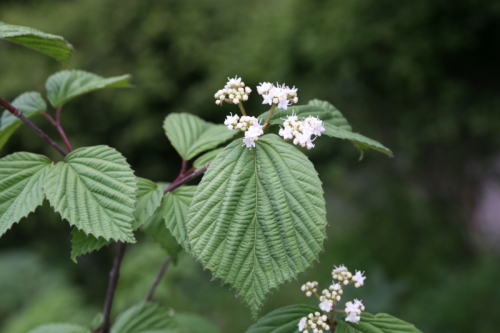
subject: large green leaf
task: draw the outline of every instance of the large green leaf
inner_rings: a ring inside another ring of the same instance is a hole
[[[42,186],[45,174],[50,167],[51,162],[47,157],[25,152],[18,152],[0,159],[0,235],[4,234],[15,223],[19,222],[21,218],[26,217],[29,213],[34,212],[37,206],[41,205],[45,197],[43,191]]]
[[[200,153],[214,148],[232,137],[240,131],[229,131],[225,125],[216,125],[205,121],[194,115],[186,113],[172,113],[166,117],[164,124],[165,132],[170,141],[181,157],[188,161]]]
[[[0,37],[7,40],[18,43],[36,50],[55,58],[68,66],[72,56],[74,49],[72,45],[66,41],[63,37],[44,33],[38,30],[32,28],[6,24],[0,24]]]
[[[177,313],[173,316],[179,327],[179,333],[220,333],[220,330],[212,323],[200,315],[187,313]]]
[[[274,134],[268,134],[259,138],[254,149],[242,148],[242,140],[236,140],[225,148],[210,165],[197,190],[189,210],[187,229],[192,255],[213,272],[213,276],[238,289],[238,293],[248,303],[255,319],[266,294],[272,289],[304,272],[319,256],[326,233],[326,212],[321,183],[313,165],[303,153]]]
[[[269,120],[270,125],[283,124],[284,120],[287,116],[291,116],[293,114],[297,115],[301,119],[310,116],[318,117],[323,120],[325,120],[333,118],[333,115],[331,111],[325,109],[321,106],[315,105],[295,105],[293,106],[289,106],[287,110],[276,108],[271,117],[270,122]],[[269,110],[259,116],[259,119],[266,120],[269,113]]]
[[[51,324],[40,326],[34,329],[29,331],[28,333],[92,333],[86,328],[78,325],[61,323],[59,324]]]
[[[169,313],[169,310],[151,302],[144,303],[144,302],[133,306],[120,315],[111,329],[111,333],[143,333],[155,331],[163,332],[163,330],[172,330],[172,333],[178,327],[176,322]]]
[[[350,322],[346,322],[342,319],[338,320],[338,325],[335,331],[337,333],[375,333],[373,332],[382,333],[423,333],[413,325],[390,315],[386,314],[380,314],[374,315],[364,312],[361,315],[360,323],[356,324]]]
[[[96,237],[102,237],[106,240],[114,239],[129,242],[135,241],[132,231],[132,227],[134,219],[133,212],[135,208],[137,186],[136,179],[132,170],[122,155],[114,149],[107,146],[96,146],[77,149],[66,156],[64,160],[51,167],[45,178],[44,185],[44,191],[53,208],[72,224],[87,234],[90,233]]]
[[[107,78],[102,77],[92,73],[80,70],[63,70],[54,74],[47,79],[46,84],[47,96],[52,106],[59,107],[71,99],[80,95],[88,93],[97,90],[107,88],[122,88],[129,87],[130,75],[125,75]]]
[[[162,204],[163,216],[166,226],[186,252],[189,252],[189,244],[187,240],[187,236],[186,227],[189,207],[196,191],[197,186],[181,186],[173,191],[166,193]]]
[[[330,123],[347,131],[352,131],[352,127],[349,124],[347,120],[339,110],[329,102],[316,99],[308,101],[308,105],[318,106],[331,113],[332,117],[328,119],[322,119],[326,122]]]
[[[215,149],[208,152],[204,154],[198,158],[194,161],[193,165],[195,169],[199,169],[203,167],[208,163],[212,161],[217,156],[219,152],[223,150],[223,148],[218,148],[220,149]]]
[[[351,132],[338,127],[332,124],[328,123],[323,123],[325,130],[323,133],[331,137],[350,140],[352,142],[359,148],[361,152],[370,148],[376,150],[385,154],[392,157],[392,151],[376,141],[366,137],[360,134]]]
[[[320,310],[319,308],[309,305],[300,304],[296,305],[287,306],[274,310],[258,320],[254,325],[250,326],[246,333],[299,333],[298,324],[301,318],[306,317],[310,314]]]
[[[78,228],[73,228],[72,233],[72,242],[71,259],[75,262],[77,262],[77,257],[78,257],[84,254],[99,250],[104,246],[108,245],[112,242],[106,240],[101,237],[97,238],[90,234],[86,235],[83,231],[76,229]]]
[[[160,186],[149,180],[138,177],[138,188],[136,210],[134,213],[135,219],[133,226],[134,230],[138,229],[138,228],[152,216],[161,203],[163,195],[163,192]]]
[[[39,92],[26,92],[17,97],[11,104],[22,112],[25,117],[30,118],[46,111],[46,104]],[[14,132],[23,122],[17,117],[11,114],[9,111],[5,110],[0,120],[0,150],[4,146],[7,141]]]

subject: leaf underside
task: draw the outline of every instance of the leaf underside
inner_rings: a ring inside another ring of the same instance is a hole
[[[66,41],[63,37],[44,33],[38,30],[32,28],[6,24],[0,24],[0,38],[2,38],[31,48],[55,58],[68,66],[72,56],[74,49],[72,45]]]
[[[374,332],[385,333],[423,333],[413,325],[390,315],[382,313],[375,316],[369,313],[363,312],[362,311],[360,323],[356,324],[349,322],[345,322],[345,319],[338,320],[338,325],[335,332],[338,333],[370,333]]]
[[[132,170],[122,155],[114,149],[107,146],[94,146],[77,149],[66,156],[64,161],[52,166],[45,177],[43,188],[47,198],[56,211],[71,224],[88,234],[108,240],[112,239],[127,242],[135,242],[132,226],[134,219],[133,212],[135,208],[137,186],[135,177]]]
[[[298,324],[301,318],[306,317],[310,314],[321,310],[318,308],[313,306],[302,304],[298,304],[296,305],[292,305],[279,308],[267,314],[258,320],[254,325],[250,326],[246,333],[298,333]]]
[[[331,113],[332,117],[323,121],[330,123],[347,131],[352,131],[352,127],[350,125],[347,120],[339,110],[329,102],[316,99],[308,101],[308,105],[318,106]]]
[[[163,191],[158,185],[151,181],[143,178],[138,177],[138,187],[136,209],[134,213],[135,219],[133,226],[134,231],[138,228],[152,216],[161,203],[163,195]]]
[[[213,272],[213,276],[234,287],[250,306],[254,318],[269,291],[303,272],[317,259],[326,235],[326,212],[321,183],[312,164],[303,153],[274,134],[268,134],[259,138],[253,151],[242,147],[242,140],[236,140],[219,153],[208,169],[199,186],[189,210],[187,229],[192,255]]]
[[[71,259],[76,263],[78,257],[84,254],[99,250],[104,246],[108,245],[112,242],[106,240],[101,237],[97,238],[91,234],[87,235],[82,231],[77,229],[78,228],[73,228],[72,233],[72,242]]]
[[[190,253],[187,237],[186,227],[189,207],[191,203],[197,187],[195,186],[182,186],[171,192],[166,193],[162,203],[163,218],[164,218],[166,226],[182,247],[186,252]]]
[[[29,331],[28,333],[92,333],[86,328],[78,325],[70,324],[61,323],[57,324],[51,324],[40,326],[34,329]]]

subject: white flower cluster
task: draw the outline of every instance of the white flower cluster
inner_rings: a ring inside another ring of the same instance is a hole
[[[307,117],[303,121],[299,121],[297,116],[292,112],[292,116],[287,116],[287,118],[282,125],[285,127],[280,129],[279,134],[284,140],[293,139],[293,143],[296,145],[298,144],[309,149],[315,148],[312,142],[317,138],[316,137],[321,136],[321,132],[325,131],[322,120],[311,116]],[[312,138],[313,134],[316,136]]]
[[[328,289],[324,289],[321,296],[317,295],[318,286],[318,282],[308,282],[301,287],[301,290],[309,297],[314,294],[320,301],[319,307],[325,313],[321,316],[319,312],[309,314],[308,317],[303,317],[298,324],[299,332],[305,331],[308,332],[311,328],[314,333],[323,332],[322,329],[329,330],[328,320],[333,320],[333,312],[335,307],[340,300],[343,293],[343,289],[346,285],[353,284],[357,287],[362,286],[366,278],[361,271],[356,271],[354,276],[344,265],[336,266],[331,273],[334,280],[332,285]],[[366,309],[360,300],[355,299],[353,302],[347,302],[345,312],[347,315],[345,321],[357,323],[361,320],[360,313]],[[344,311],[334,310],[338,312]]]
[[[313,313],[315,314],[311,313],[306,317],[301,318],[301,319],[298,325],[300,331],[306,330],[308,332],[310,328],[315,333],[323,333],[323,330],[327,331],[331,328],[330,327],[327,323],[327,317],[326,315],[322,315],[318,312]]]
[[[360,300],[355,299],[354,302],[347,302],[345,311],[348,315],[345,319],[345,320],[350,322],[357,323],[360,321],[360,313],[366,309]]]
[[[221,106],[223,101],[230,102],[234,104],[238,104],[242,101],[248,101],[248,96],[252,90],[248,87],[245,87],[244,82],[241,82],[241,78],[236,77],[234,78],[228,78],[228,82],[224,87],[224,89],[218,90],[214,97],[216,98],[216,104]]]
[[[308,297],[312,296],[313,293],[316,293],[319,288],[318,284],[319,283],[315,281],[313,282],[307,282],[306,284],[302,285],[301,289],[306,295]]]
[[[269,82],[260,83],[260,86],[257,86],[257,91],[264,99],[262,104],[277,105],[278,107],[286,110],[291,103],[295,104],[298,102],[297,91],[298,89],[294,87],[290,88],[284,84],[275,86]]]
[[[240,117],[231,113],[231,115],[227,117],[224,123],[229,130],[239,129],[245,132],[245,137],[242,142],[249,148],[255,147],[255,143],[258,139],[258,137],[264,134],[263,127],[260,123],[258,119],[254,117],[244,116]]]

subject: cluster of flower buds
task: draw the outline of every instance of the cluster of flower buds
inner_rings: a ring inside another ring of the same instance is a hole
[[[327,331],[331,328],[330,327],[327,323],[327,317],[326,315],[322,315],[318,312],[313,313],[315,314],[311,313],[306,317],[301,318],[301,319],[298,325],[299,329],[299,331],[309,331],[309,329],[312,329],[313,333],[323,333],[323,330]]]
[[[248,87],[245,87],[244,82],[241,82],[241,78],[236,77],[234,78],[228,78],[228,81],[224,88],[225,89],[218,90],[214,97],[216,98],[216,104],[221,106],[224,101],[229,102],[234,104],[238,104],[243,101],[248,101],[248,96],[252,90]]]
[[[295,104],[298,102],[297,91],[298,89],[294,87],[290,88],[284,84],[275,86],[269,82],[260,83],[260,86],[257,86],[257,91],[264,99],[262,104],[277,105],[278,107],[286,110],[291,103]]]
[[[360,313],[366,309],[360,300],[355,299],[354,302],[347,302],[345,311],[348,315],[345,319],[345,320],[350,322],[357,323],[360,321]]]
[[[352,283],[357,288],[364,285],[364,281],[367,277],[363,276],[364,273],[357,270],[355,271],[355,275],[351,275],[353,274],[343,265],[341,265],[338,267],[335,266],[335,268],[332,272],[332,276],[334,280],[336,280],[345,285]]]
[[[313,142],[317,136],[321,136],[321,132],[325,131],[322,120],[321,119],[310,116],[302,120],[304,121],[299,121],[297,116],[292,112],[292,116],[287,116],[287,118],[282,125],[285,127],[280,129],[279,134],[284,140],[293,139],[293,143],[296,145],[298,144],[309,149],[313,148],[314,146]],[[316,137],[312,138],[314,134]]]
[[[243,140],[244,144],[249,148],[255,147],[255,141],[257,141],[259,136],[264,135],[263,127],[260,123],[258,119],[254,117],[244,116],[240,118],[237,114],[233,116],[232,114],[227,117],[224,123],[229,130],[238,129],[245,132],[245,137]]]
[[[315,281],[313,282],[307,282],[306,284],[302,285],[301,289],[306,295],[308,297],[312,296],[313,293],[316,293],[319,288],[318,284],[319,283]]]

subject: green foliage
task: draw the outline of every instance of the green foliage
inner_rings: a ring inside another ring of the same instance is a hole
[[[332,119],[334,115],[331,111],[321,106],[315,105],[294,105],[286,109],[276,108],[273,113],[269,122],[271,126],[274,125],[283,124],[284,120],[282,119],[286,119],[286,116],[290,116],[293,114],[297,115],[300,119],[310,116],[318,117],[323,120]],[[270,111],[268,111],[258,116],[259,119],[266,120]]]
[[[138,177],[138,187],[136,209],[134,213],[135,219],[133,225],[133,229],[136,230],[137,229],[152,216],[161,203],[163,195],[163,192],[160,186],[149,180],[142,178]]]
[[[326,111],[328,111],[332,114],[331,118],[324,119],[324,121],[332,124],[344,130],[348,131],[352,131],[352,127],[349,124],[347,120],[337,108],[330,103],[326,101],[322,101],[317,99],[313,99],[308,102],[308,105],[318,106],[322,108]],[[322,119],[324,118],[319,117]]]
[[[182,186],[172,191],[165,194],[162,205],[163,216],[166,226],[182,247],[187,252],[189,252],[189,244],[187,238],[187,234],[186,227],[188,215],[188,210],[197,188],[196,186]]]
[[[361,312],[361,321],[357,324],[345,322],[343,319],[338,320],[338,325],[335,332],[338,333],[370,333],[374,332],[387,333],[422,333],[422,331],[418,330],[415,326],[404,321],[387,314],[381,314],[373,315],[365,312]]]
[[[102,237],[97,238],[90,234],[86,235],[84,231],[73,228],[72,233],[72,240],[71,259],[76,263],[78,257],[84,254],[92,252],[100,249],[104,246],[109,245],[111,242],[102,238]]]
[[[187,226],[192,255],[211,271],[215,277],[237,289],[239,294],[250,307],[255,319],[266,294],[272,289],[304,272],[318,256],[325,237],[326,213],[321,184],[312,164],[303,153],[272,133],[259,138],[253,151],[243,146],[241,140],[235,140],[223,150],[211,164],[201,182],[190,206]]]
[[[22,112],[25,117],[30,118],[46,111],[46,104],[39,92],[27,92],[18,96],[11,104]],[[23,122],[17,117],[7,110],[5,110],[0,120],[0,148],[1,150],[7,141],[14,132]]]
[[[132,226],[134,219],[133,212],[135,208],[137,184],[133,172],[123,156],[115,150],[107,146],[96,146],[77,149],[66,156],[64,160],[51,167],[45,178],[43,186],[47,198],[56,211],[72,225],[83,231],[87,234],[90,233],[97,237],[102,237],[106,240],[114,239],[129,242],[135,241],[132,231]]]
[[[44,178],[51,162],[47,157],[35,154],[23,152],[18,152],[0,159],[0,236],[10,229],[13,224],[18,222],[24,217],[35,210],[37,206],[41,205],[45,197],[43,192],[42,185]]]
[[[220,333],[220,330],[213,324],[209,321],[203,317],[195,314],[181,313],[175,313],[174,318],[180,328],[175,333]]]
[[[133,306],[121,314],[117,319],[111,329],[111,333],[144,333],[153,331],[166,332],[175,332],[172,330],[176,327],[175,322],[169,313],[168,309],[163,308],[157,304],[150,302],[146,303],[139,303]]]
[[[68,324],[48,324],[50,325],[45,325],[41,326],[29,331],[28,333],[92,333],[86,328],[78,325]]]
[[[208,163],[212,161],[216,157],[219,152],[223,150],[223,148],[218,148],[220,149],[215,149],[204,154],[198,158],[194,161],[193,166],[197,169],[199,169],[203,167]]]
[[[164,130],[172,145],[183,159],[188,160],[203,152],[214,148],[231,138],[238,132],[236,131],[229,131],[225,125],[216,125],[205,121],[194,115],[186,113],[171,113],[165,118],[164,125]]]
[[[59,107],[68,101],[78,96],[98,90],[108,88],[123,88],[130,87],[129,83],[131,76],[127,75],[105,78],[95,74],[80,70],[62,70],[49,77],[46,82],[47,97],[53,107]]]
[[[14,42],[31,48],[46,54],[60,61],[68,67],[74,50],[72,45],[67,42],[64,38],[59,36],[48,34],[32,28],[14,25],[4,24],[0,24],[0,38]]]
[[[248,333],[298,333],[298,324],[301,318],[305,317],[309,314],[320,310],[316,307],[302,304],[290,305],[272,311],[260,319],[245,332]]]

